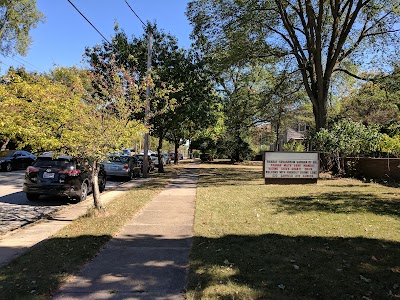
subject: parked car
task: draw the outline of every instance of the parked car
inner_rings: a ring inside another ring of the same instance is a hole
[[[92,192],[91,179],[92,173],[87,161],[78,159],[68,156],[60,156],[56,157],[51,153],[47,153],[37,157],[36,161],[26,169],[25,177],[25,181],[23,186],[23,190],[26,194],[27,199],[31,201],[37,201],[41,195],[45,195],[66,196],[78,202],[85,200],[90,192]],[[106,181],[106,172],[102,166],[99,173],[99,188],[100,192],[105,191]]]
[[[164,153],[162,154],[164,158],[165,165],[167,165],[171,164],[171,159],[168,153]]]
[[[150,159],[150,154],[148,157],[148,173],[151,172],[155,170],[155,166],[153,161],[154,160]],[[143,174],[143,168],[144,154],[135,154],[134,157],[136,157],[139,162],[141,166],[141,170]]]
[[[135,150],[133,149],[123,149],[121,152],[122,155],[131,156],[135,153]]]
[[[158,154],[154,153],[155,154],[151,154],[150,157],[152,159],[155,166],[155,167],[159,167],[159,161]],[[165,162],[164,156],[162,154],[161,159],[163,165],[164,167],[166,163]]]
[[[29,152],[22,150],[3,150],[5,151],[0,151],[0,164],[1,170],[7,171],[9,172],[13,170],[21,169],[25,169],[29,166],[35,161],[36,157],[36,156]]]
[[[171,161],[174,161],[175,159],[175,152],[170,152],[169,154]],[[178,160],[182,160],[183,158],[183,153],[178,153]]]
[[[108,176],[115,176],[126,177],[132,179],[136,177],[140,177],[142,173],[141,168],[141,164],[135,156],[121,155],[110,155],[107,160],[103,162],[104,168]]]

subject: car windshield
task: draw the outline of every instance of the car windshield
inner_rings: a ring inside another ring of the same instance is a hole
[[[65,168],[69,166],[70,160],[63,158],[53,159],[50,157],[46,157],[44,158],[38,158],[34,164],[35,167],[50,167]]]
[[[131,154],[131,150],[127,149],[123,149],[125,150],[122,150],[122,153],[125,155],[130,155]]]
[[[4,151],[0,151],[0,157],[7,157],[12,156],[15,152],[16,151],[8,150],[2,150]]]
[[[110,162],[118,162],[127,163],[129,158],[130,157],[124,156],[110,156],[109,159]]]

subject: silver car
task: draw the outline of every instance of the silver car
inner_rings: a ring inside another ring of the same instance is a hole
[[[103,163],[104,168],[106,172],[107,176],[126,177],[129,179],[134,179],[132,178],[140,177],[142,173],[141,168],[141,164],[135,156],[119,155],[110,155]]]

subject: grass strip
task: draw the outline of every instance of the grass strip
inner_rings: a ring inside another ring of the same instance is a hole
[[[0,299],[14,300],[43,300],[49,298],[69,276],[77,272],[96,255],[102,246],[111,239],[113,235],[117,233],[127,221],[133,217],[147,203],[161,191],[176,174],[176,170],[172,169],[163,174],[155,174],[152,179],[138,187],[126,192],[106,205],[104,212],[99,214],[89,213],[73,222],[61,230],[55,235],[41,243],[23,255],[14,260],[8,265],[0,269]]]
[[[195,224],[195,236],[191,253],[187,299],[388,299],[398,299],[400,295],[400,190],[396,188],[350,179],[321,180],[315,185],[264,185],[261,167],[212,165],[202,164],[197,193]]]

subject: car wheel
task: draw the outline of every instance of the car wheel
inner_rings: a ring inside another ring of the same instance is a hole
[[[26,197],[28,201],[38,201],[40,196],[39,194],[26,193]]]
[[[101,194],[105,189],[106,187],[106,176],[101,176],[103,177],[99,178],[99,190]]]
[[[9,161],[6,165],[6,171],[8,172],[12,171],[12,165]]]
[[[87,181],[84,181],[81,185],[80,191],[80,195],[76,197],[77,202],[80,202],[86,200],[88,193],[88,185]]]

